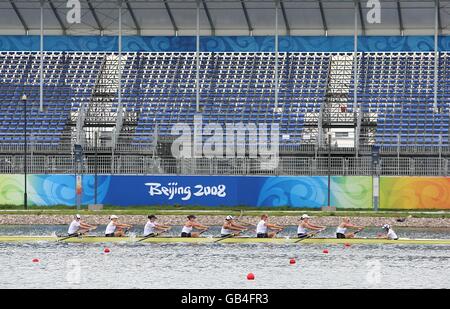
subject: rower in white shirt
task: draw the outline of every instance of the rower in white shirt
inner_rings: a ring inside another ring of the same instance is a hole
[[[390,225],[388,224],[384,224],[382,228],[385,233],[385,234],[378,237],[379,238],[387,239],[392,240],[397,240],[399,239],[397,235]]]
[[[354,238],[357,233],[361,232],[364,228],[363,226],[358,226],[351,223],[349,218],[345,217],[337,228],[336,233],[336,238],[341,239],[350,238]],[[357,229],[356,231],[352,232],[348,232],[348,229]]]
[[[201,224],[196,221],[196,216],[194,215],[189,215],[185,224],[182,229],[181,237],[196,238],[200,237],[201,234],[208,230],[209,227]],[[194,232],[194,229],[198,230],[198,232]]]
[[[76,214],[74,219],[71,223],[68,229],[68,236],[73,236],[84,235],[88,233],[89,231],[94,230],[98,227],[96,226],[90,225],[86,223],[83,222],[80,215]]]
[[[105,236],[108,237],[125,237],[126,232],[133,227],[131,225],[119,223],[118,218],[117,216],[113,215],[111,216],[110,217],[110,221],[106,228],[105,232]]]
[[[256,232],[257,234],[257,238],[274,238],[278,233],[284,229],[284,227],[274,224],[269,223],[269,219],[268,215],[265,214],[261,216],[261,219],[257,225]],[[269,230],[274,230],[270,233]]]
[[[240,233],[247,230],[244,226],[235,223],[234,221],[234,217],[230,215],[228,216],[227,216],[221,230],[221,237],[229,237],[234,235],[235,236],[239,235]]]
[[[305,214],[300,217],[300,221],[298,226],[297,233],[298,238],[305,238],[310,237],[319,231],[323,230],[327,227],[316,225],[310,222],[310,217],[306,214]],[[309,231],[314,231],[312,232]]]
[[[171,228],[171,227],[166,225],[160,224],[156,222],[157,218],[155,215],[150,215],[149,217],[148,215],[148,220],[144,228],[144,237],[155,237],[159,235],[160,233],[165,232]]]

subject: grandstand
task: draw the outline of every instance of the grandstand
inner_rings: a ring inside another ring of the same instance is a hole
[[[67,9],[63,0],[42,1],[42,13],[45,23],[42,33],[45,43],[39,51],[40,1],[16,1],[3,2],[0,8],[0,149],[0,173],[19,173],[23,171],[23,149],[26,135],[28,143],[29,173],[91,173],[96,169],[105,174],[258,174],[297,175],[333,174],[338,175],[448,175],[450,103],[450,62],[447,39],[450,1],[381,1],[383,21],[380,25],[367,23],[364,18],[368,12],[365,1],[145,1],[81,1],[84,14],[90,21],[70,26],[64,19]],[[280,166],[274,170],[261,172],[254,158],[179,159],[171,157],[170,147],[174,139],[170,132],[175,123],[193,123],[195,115],[202,115],[204,123],[274,123],[280,126]],[[86,157],[81,166],[76,165],[73,152],[74,145],[82,145]],[[380,151],[380,164],[372,164],[372,154]],[[112,11],[120,17],[120,22],[111,17]],[[194,24],[197,11],[199,15],[198,27]],[[189,14],[193,22],[184,22]]]

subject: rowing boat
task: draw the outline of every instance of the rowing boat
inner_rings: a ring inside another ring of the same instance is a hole
[[[235,237],[221,240],[220,243],[249,244],[255,244],[259,243],[268,244],[365,244],[369,245],[386,244],[419,245],[450,245],[450,239],[405,239],[393,240],[369,238],[339,239],[331,238],[310,238],[301,240],[294,238],[265,238]],[[52,242],[85,243],[132,243],[142,241],[139,243],[188,243],[201,244],[214,243],[221,238],[213,237],[189,238],[173,237],[160,237],[143,239],[142,237],[133,237],[113,238],[92,236],[64,239],[54,236],[0,236],[0,243],[29,243]]]

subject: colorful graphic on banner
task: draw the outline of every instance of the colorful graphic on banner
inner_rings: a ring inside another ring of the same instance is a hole
[[[373,209],[373,186],[372,177],[360,176],[333,176],[331,184],[331,205],[339,208],[352,209]]]
[[[382,177],[380,180],[380,209],[450,209],[450,178],[440,177]]]
[[[271,206],[273,207],[288,206],[299,208],[319,208],[327,204],[327,177],[322,177],[318,176],[314,177],[269,177],[265,178],[264,184],[259,190],[259,196],[257,206]]]
[[[224,206],[319,208],[326,205],[328,196],[327,177],[322,176],[274,177],[228,176],[115,176],[98,176],[98,202],[108,205],[127,206],[159,205],[208,206],[215,207]],[[29,186],[29,204],[44,206],[65,205],[76,206],[77,191],[82,190],[82,204],[92,204],[94,200],[94,175],[83,175],[81,188],[75,175],[29,175],[28,180]],[[371,177],[331,177],[331,203],[338,208],[371,208],[372,185]],[[21,205],[23,200],[23,175],[0,175],[0,204]]]
[[[24,175],[0,175],[0,205],[23,205],[24,198],[24,194],[23,190],[24,186]]]

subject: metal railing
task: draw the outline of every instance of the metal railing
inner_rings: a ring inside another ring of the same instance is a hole
[[[189,159],[155,158],[151,156],[137,155],[122,155],[118,156],[104,155],[94,156],[88,155],[82,166],[82,174],[93,174],[97,170],[99,174],[138,175],[164,174],[181,175],[276,175],[291,176],[306,175],[310,176],[319,175],[368,176],[372,175],[403,176],[448,176],[448,160],[444,158],[381,158],[379,166],[373,166],[371,157],[348,158],[342,157],[323,158],[305,157],[284,157],[279,159],[279,164],[273,169],[265,168],[264,162],[258,159],[248,158],[209,158]],[[75,174],[76,166],[73,156],[57,155],[28,155],[28,174]],[[24,170],[24,156],[0,155],[0,174],[22,174]]]
[[[98,141],[98,152],[105,154],[149,154],[154,152],[156,146],[154,142],[154,132],[147,134],[121,134],[117,136],[113,133],[101,136]],[[48,141],[48,135],[33,134],[28,136],[28,152],[33,154],[60,155],[68,155],[72,153],[73,147],[77,142],[76,137],[69,134],[64,134],[59,136],[55,139]],[[352,155],[356,156],[356,149],[353,147],[337,147],[332,145],[330,150],[327,146],[319,146],[311,140],[298,143],[288,143],[280,145],[280,154],[287,156],[303,156],[307,157],[312,156],[316,157],[325,156],[331,151],[335,155]],[[400,145],[394,146],[380,146],[380,156],[432,156],[441,157],[450,156],[450,147],[447,145],[437,145],[433,146],[404,146]],[[23,133],[8,133],[8,135],[2,134],[0,141],[0,155],[20,155],[24,152],[23,137]],[[358,156],[370,156],[371,154],[373,145],[367,144],[360,144],[358,151]],[[83,143],[84,152],[95,152],[95,144],[93,139],[86,139]],[[158,141],[165,143],[171,143],[175,138],[164,137],[158,136]]]

